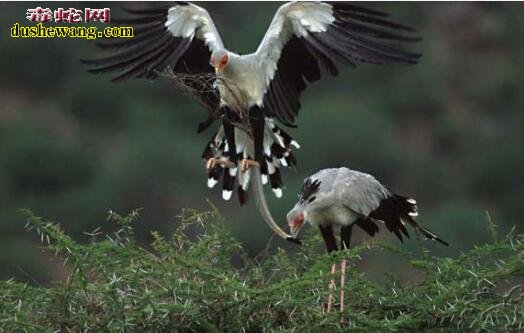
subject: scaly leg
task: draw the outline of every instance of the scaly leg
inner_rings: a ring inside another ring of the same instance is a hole
[[[319,226],[320,231],[325,243],[328,253],[338,250],[334,233],[331,224],[326,226]],[[327,308],[327,312],[331,311],[333,300],[333,289],[335,288],[335,284],[334,277],[331,278],[329,285],[329,291]],[[336,272],[336,263],[331,266],[331,275],[333,276]]]
[[[341,270],[340,293],[340,311],[343,312],[344,304],[344,292],[346,280],[346,272],[347,260],[343,259],[341,263]],[[341,249],[350,249],[350,243],[352,235],[352,231],[353,225],[348,225],[350,226],[345,226],[341,228]]]
[[[247,171],[250,167],[260,167],[260,163],[258,161],[247,159],[242,159],[240,162],[240,170],[243,172]]]
[[[347,260],[345,259],[343,259],[341,263],[341,272],[340,291],[340,312],[343,312],[344,310],[344,293],[346,278],[346,272]]]
[[[236,167],[236,164],[226,159],[221,159],[214,157],[210,158],[209,158],[206,163],[206,168],[208,171],[213,169],[217,165],[221,165],[227,168],[232,168]]]
[[[336,272],[336,264],[333,264],[331,268],[331,273],[332,277],[329,284],[329,291],[327,307],[327,311],[328,313],[331,312],[332,305],[333,301],[333,289],[335,289],[335,281],[333,277],[333,276]]]
[[[261,167],[262,163],[264,163],[264,141],[265,120],[263,110],[256,106],[249,109],[249,119],[251,128],[253,133],[254,147],[254,159],[243,159],[240,164],[241,171],[245,172],[249,168],[254,166],[257,167]]]
[[[228,143],[228,156],[230,161],[234,163],[235,166],[238,162],[238,159],[236,143],[235,132],[235,128],[233,124],[236,118],[236,114],[228,108],[224,106],[223,111],[223,115],[222,122],[226,139]]]

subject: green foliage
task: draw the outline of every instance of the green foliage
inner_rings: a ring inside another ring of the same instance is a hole
[[[302,146],[296,153],[298,164],[296,170],[285,170],[282,175],[286,190],[282,200],[269,200],[274,215],[283,217],[294,203],[304,178],[322,168],[346,166],[373,174],[393,192],[416,198],[420,204],[421,222],[456,245],[438,254],[454,255],[486,240],[484,230],[477,227],[483,211],[489,209],[504,231],[516,223],[524,233],[522,222],[524,194],[524,152],[522,148],[524,125],[524,97],[522,90],[524,46],[520,41],[524,33],[523,5],[511,3],[391,3],[367,3],[365,6],[390,13],[392,19],[416,28],[423,41],[405,47],[424,54],[417,66],[379,66],[363,64],[354,69],[340,65],[340,75],[311,84],[301,98],[302,109],[295,129],[286,129]],[[192,100],[176,92],[167,80],[132,80],[123,84],[110,83],[111,75],[92,76],[78,59],[95,59],[107,53],[95,47],[96,41],[73,38],[59,39],[11,38],[8,33],[13,24],[25,22],[27,3],[2,3],[0,70],[0,272],[0,280],[15,276],[20,282],[30,275],[45,284],[63,274],[55,265],[47,268],[39,250],[30,246],[30,234],[21,232],[17,208],[28,207],[45,216],[58,217],[70,236],[78,240],[84,231],[100,226],[100,218],[110,207],[123,213],[139,206],[144,208],[136,234],[137,242],[146,242],[150,230],[169,231],[172,217],[184,207],[205,208],[205,197],[217,202],[222,201],[220,188],[209,190],[206,185],[206,174],[199,156],[217,127],[201,134],[195,134],[197,124],[207,116],[206,111]],[[202,3],[210,13],[227,47],[242,54],[256,50],[278,6],[278,2],[237,2]],[[228,217],[228,227],[250,253],[256,253],[264,246],[270,233],[264,225],[246,222],[258,218],[251,199],[246,209],[238,209],[237,203],[221,205],[221,212]],[[113,17],[124,17],[120,3],[109,4]],[[398,257],[385,254],[389,268],[403,267],[395,261]]]
[[[120,229],[109,236],[97,231],[89,234],[91,242],[80,245],[63,232],[58,224],[47,222],[28,211],[24,211],[28,229],[36,231],[47,248],[69,268],[68,279],[50,288],[34,287],[11,280],[0,282],[0,331],[175,331],[242,331],[253,332],[279,330],[299,332],[306,331],[358,330],[387,331],[455,328],[478,330],[518,330],[524,327],[524,293],[518,282],[524,275],[524,235],[516,235],[512,232],[503,237],[497,236],[495,224],[489,220],[492,243],[478,246],[456,258],[437,258],[424,251],[423,258],[416,258],[397,249],[377,243],[327,255],[318,250],[321,241],[318,235],[308,239],[296,254],[289,254],[280,249],[274,254],[263,253],[253,259],[249,258],[241,245],[225,230],[223,219],[216,210],[203,213],[193,210],[184,210],[178,227],[169,240],[154,231],[151,249],[140,248],[134,240],[133,225],[139,215],[136,211],[127,216],[109,212],[108,220],[117,224]],[[367,251],[390,251],[411,261],[413,267],[425,275],[419,283],[401,284],[392,276],[379,283],[369,281],[354,267]],[[346,291],[346,307],[344,312],[325,312],[331,264],[347,257],[349,264]]]

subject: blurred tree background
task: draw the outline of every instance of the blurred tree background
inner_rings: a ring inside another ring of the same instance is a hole
[[[438,254],[453,255],[487,239],[486,212],[505,230],[514,225],[523,232],[524,171],[524,98],[520,80],[524,75],[524,46],[520,42],[524,36],[524,5],[517,3],[370,3],[365,6],[389,11],[396,21],[415,26],[424,39],[412,48],[425,54],[417,66],[383,66],[361,65],[355,71],[345,67],[337,78],[326,79],[309,87],[304,96],[297,129],[288,130],[303,147],[297,152],[298,168],[284,173],[285,195],[280,201],[268,194],[273,214],[285,225],[284,214],[294,203],[303,178],[324,167],[346,166],[373,174],[394,192],[416,197],[420,205],[420,221],[453,245],[449,248],[427,245]],[[209,191],[200,154],[212,133],[196,134],[196,124],[207,116],[204,110],[186,97],[179,94],[165,81],[150,82],[134,80],[123,84],[111,84],[107,76],[89,75],[79,59],[100,56],[94,40],[72,39],[13,39],[8,34],[13,24],[32,25],[25,17],[26,10],[37,6],[89,8],[110,7],[114,17],[122,3],[53,3],[46,4],[22,3],[0,4],[3,15],[0,25],[0,248],[0,278],[11,278],[45,284],[63,277],[62,267],[41,251],[34,236],[25,232],[18,208],[31,208],[36,214],[61,222],[66,232],[81,240],[89,240],[84,233],[98,227],[109,228],[104,218],[109,209],[123,213],[143,207],[137,231],[144,246],[152,241],[149,231],[158,230],[166,235],[175,228],[181,208],[207,209],[207,197],[221,210],[234,234],[253,255],[264,249],[272,235],[256,212],[253,200],[240,209],[235,197],[228,203],[221,201],[219,189]],[[280,2],[214,2],[201,4],[209,10],[228,48],[244,54],[255,50]],[[385,271],[396,271],[401,277],[412,278],[396,257],[367,257],[361,268],[372,276]],[[276,241],[272,243],[293,251],[295,246]],[[389,233],[382,231],[381,238],[396,242]],[[416,242],[408,241],[408,249],[417,250]],[[367,241],[366,237],[358,233],[355,242]]]

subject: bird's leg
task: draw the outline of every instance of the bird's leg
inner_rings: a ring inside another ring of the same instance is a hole
[[[221,165],[226,168],[235,168],[238,162],[238,158],[236,150],[235,129],[233,124],[235,115],[228,107],[224,107],[219,110],[221,115],[223,128],[228,146],[228,158],[219,158],[213,157],[209,158],[206,162],[206,168],[208,172],[213,169],[218,165]]]
[[[225,167],[226,168],[232,168],[236,167],[236,164],[228,160],[224,159],[216,158],[217,157],[212,157],[208,159],[206,163],[206,168],[208,172],[213,169],[218,165],[221,165]]]
[[[351,241],[353,225],[348,225],[350,226],[345,226],[341,227],[341,248],[342,250],[349,249],[350,247],[350,241]]]
[[[249,120],[251,128],[252,128],[254,144],[254,160],[247,159],[243,159],[240,164],[241,171],[245,171],[253,166],[257,167],[261,167],[263,160],[264,147],[263,144],[264,138],[265,120],[263,110],[256,106],[249,109]]]
[[[225,136],[228,143],[228,149],[229,161],[233,163],[234,166],[236,166],[238,162],[238,158],[236,144],[235,132],[235,128],[233,124],[236,116],[232,110],[224,106],[222,120]]]
[[[335,281],[333,276],[336,272],[336,263],[334,263],[331,268],[331,279],[329,285],[329,290],[327,307],[327,311],[328,313],[331,312],[332,305],[333,301],[333,289],[335,289]]]
[[[328,253],[338,250],[334,233],[331,224],[326,226],[319,226],[320,231],[325,243]],[[331,311],[333,300],[333,290],[335,287],[335,283],[333,275],[336,273],[336,263],[334,263],[331,268],[331,279],[329,285],[329,291],[327,307],[327,312]]]
[[[341,263],[341,272],[340,291],[340,312],[343,312],[344,308],[344,291],[346,279],[346,270],[347,260],[345,259],[343,259]]]
[[[212,157],[208,159],[206,163],[206,168],[208,172],[213,169],[214,169],[217,164],[217,163],[219,159],[215,157]]]
[[[240,170],[243,172],[247,171],[250,167],[260,167],[260,165],[257,161],[248,159],[242,159],[240,162]]]
[[[348,226],[341,227],[341,249],[349,249],[352,235],[353,224]],[[341,270],[340,293],[340,311],[343,312],[344,304],[344,291],[346,279],[346,272],[347,260],[343,259],[341,263]]]

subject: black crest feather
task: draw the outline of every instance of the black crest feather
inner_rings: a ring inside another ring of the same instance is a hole
[[[315,193],[318,192],[319,187],[321,182],[318,180],[313,181],[312,182],[310,178],[307,178],[304,182],[299,198],[300,205],[301,204],[303,204],[310,203],[316,199]]]

